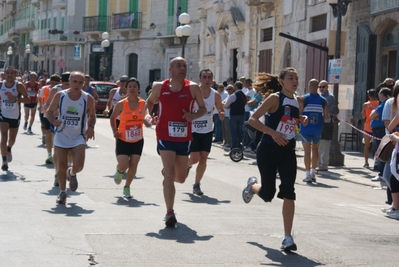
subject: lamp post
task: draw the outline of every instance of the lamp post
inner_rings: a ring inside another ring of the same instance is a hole
[[[8,47],[7,56],[9,57],[8,66],[11,66],[12,64],[11,65],[13,52],[12,49],[12,47],[10,46]]]
[[[29,57],[31,52],[30,47],[30,45],[28,44],[25,46],[26,50],[25,48],[25,53],[27,57],[26,66],[26,70],[29,71]]]
[[[341,37],[341,33],[342,17],[346,14],[348,6],[351,2],[350,0],[328,0],[328,2],[332,8],[334,17],[337,18],[336,41],[335,46],[335,50],[334,59],[340,59]],[[340,150],[340,145],[338,141],[338,120],[334,118],[334,127],[333,136],[330,147],[330,157],[329,164],[333,166],[344,166],[344,156]],[[339,100],[338,102],[339,92],[339,84],[335,82],[333,92],[335,99],[336,103],[336,109],[333,114],[338,114],[339,110],[338,111],[338,106]]]
[[[110,45],[109,38],[109,34],[108,32],[104,32],[103,31],[102,36],[103,41],[101,43],[101,47],[102,47],[104,51],[103,58],[103,64],[102,69],[103,81],[105,81],[105,72],[107,67],[106,60],[106,50]]]
[[[180,14],[179,19],[180,26],[176,28],[175,32],[177,37],[179,37],[181,42],[182,48],[182,50],[181,57],[185,58],[185,47],[188,37],[191,35],[192,29],[190,25],[188,25],[191,19],[189,14],[185,13],[181,13],[183,14]]]

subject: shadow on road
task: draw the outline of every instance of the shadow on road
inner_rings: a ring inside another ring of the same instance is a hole
[[[19,174],[15,174],[15,173],[10,171],[6,171],[6,173],[2,174],[0,174],[0,182],[7,182],[16,181],[18,177],[21,180],[25,180],[25,178],[24,176]]]
[[[190,200],[184,200],[182,201],[193,203],[203,203],[213,205],[227,204],[232,202],[230,200],[226,200],[220,201],[218,199],[209,197],[209,196],[204,195],[200,196],[195,195],[191,193],[183,193],[190,197]]]
[[[288,267],[295,266],[304,266],[309,267],[325,265],[320,263],[316,262],[294,252],[285,252],[278,250],[266,247],[256,242],[247,242],[248,244],[256,246],[267,252],[265,256],[267,258],[274,262],[276,266]],[[266,265],[271,265],[269,264],[263,264]]]
[[[214,237],[210,235],[206,236],[198,236],[196,231],[190,228],[186,225],[178,222],[175,228],[164,227],[166,228],[159,230],[159,232],[157,233],[147,233],[146,236],[150,237],[154,237],[159,239],[168,240],[173,240],[179,243],[183,243],[190,244],[195,243],[195,241],[207,241]]]
[[[137,200],[133,198],[128,199],[123,197],[116,197],[117,199],[116,203],[112,203],[115,205],[123,205],[129,207],[135,208],[143,206],[159,206],[158,204],[154,203],[147,203]]]
[[[57,214],[64,215],[70,217],[80,217],[85,214],[90,214],[94,212],[94,210],[87,210],[77,205],[75,204],[77,203],[66,203],[65,205],[61,204],[56,206],[50,210],[42,210],[51,214]]]

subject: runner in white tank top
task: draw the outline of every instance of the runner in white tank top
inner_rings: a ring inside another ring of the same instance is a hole
[[[0,130],[2,134],[1,143],[1,153],[3,162],[1,167],[3,171],[8,171],[8,162],[12,162],[12,156],[11,149],[15,142],[20,122],[20,103],[30,103],[30,99],[24,85],[21,83],[16,81],[16,70],[12,67],[8,67],[5,72],[5,80],[1,83],[0,92]]]
[[[72,72],[69,79],[70,89],[61,91],[56,94],[48,109],[47,116],[50,123],[57,127],[54,139],[54,149],[57,156],[56,160],[58,165],[57,177],[59,182],[60,192],[56,202],[59,204],[65,204],[67,196],[65,192],[67,176],[69,181],[69,186],[72,191],[76,191],[78,187],[78,183],[76,174],[82,170],[84,166],[85,154],[85,141],[94,138],[94,126],[96,121],[95,106],[95,102],[92,96],[82,91],[84,80],[84,74],[80,72]],[[73,166],[68,168],[68,153],[72,154]],[[56,120],[54,114],[57,110],[60,116]]]
[[[187,170],[187,176],[192,165],[198,163],[196,171],[195,180],[193,187],[193,194],[202,195],[203,193],[200,188],[200,183],[204,174],[206,169],[207,159],[211,149],[213,134],[213,111],[216,107],[220,120],[224,120],[224,110],[220,94],[210,87],[213,80],[213,74],[211,70],[207,69],[200,70],[199,78],[200,86],[206,107],[207,111],[203,116],[197,119],[193,120],[192,124],[193,140],[190,149],[190,153]],[[194,112],[199,108],[194,104]]]

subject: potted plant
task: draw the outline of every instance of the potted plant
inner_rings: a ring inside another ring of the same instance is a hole
[[[67,36],[62,34],[60,37],[60,40],[63,41],[67,41]]]
[[[76,30],[72,33],[76,35],[80,34],[80,31]]]

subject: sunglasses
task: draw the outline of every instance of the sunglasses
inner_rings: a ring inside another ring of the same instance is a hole
[[[326,88],[326,86],[318,86],[318,88]]]
[[[129,80],[120,80],[120,82],[127,82]]]
[[[218,88],[225,88],[223,86],[219,86]]]

